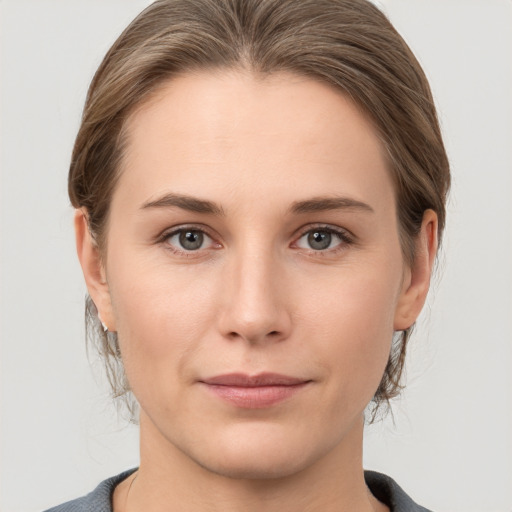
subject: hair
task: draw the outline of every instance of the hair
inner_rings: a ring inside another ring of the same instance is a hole
[[[69,174],[69,196],[74,207],[86,209],[90,233],[103,254],[107,249],[106,234],[111,198],[121,171],[120,165],[126,140],[124,128],[129,116],[174,76],[194,70],[245,69],[262,76],[283,71],[305,76],[330,84],[344,93],[370,116],[387,152],[396,195],[400,241],[405,262],[413,263],[415,243],[426,209],[433,209],[438,215],[438,237],[440,241],[445,223],[445,204],[450,182],[449,165],[429,84],[420,65],[407,45],[382,12],[367,0],[158,0],[145,9],[123,32],[105,56],[90,85],[79,130],[73,151]],[[86,296],[86,322],[88,339],[95,343],[104,360],[114,396],[130,396],[115,333],[104,333],[92,300]],[[395,333],[387,366],[373,402],[376,407],[398,395],[402,388],[401,380],[410,330]]]

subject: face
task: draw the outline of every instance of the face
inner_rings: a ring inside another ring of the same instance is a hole
[[[89,290],[110,330],[117,331],[128,381],[141,406],[141,436],[163,451],[179,451],[184,457],[216,473],[233,476],[265,477],[290,474],[312,465],[336,451],[349,450],[362,429],[362,413],[379,385],[387,361],[393,332],[407,322],[405,309],[413,278],[401,255],[394,192],[384,150],[370,121],[342,93],[314,80],[284,73],[258,78],[246,72],[191,73],[172,80],[128,120],[128,142],[119,182],[113,196],[107,234],[107,249],[101,284]]]

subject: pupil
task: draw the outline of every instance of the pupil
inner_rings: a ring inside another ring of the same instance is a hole
[[[185,231],[180,234],[179,240],[182,247],[188,250],[196,250],[200,248],[203,242],[203,233],[196,231]]]
[[[309,244],[313,249],[318,250],[326,249],[330,246],[332,237],[330,232],[323,231],[313,231],[308,236],[308,240]]]

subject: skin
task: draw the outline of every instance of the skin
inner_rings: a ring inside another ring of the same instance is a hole
[[[427,210],[416,244],[417,256],[412,267],[405,264],[399,241],[395,196],[385,151],[370,120],[339,91],[311,79],[283,73],[260,77],[245,71],[185,73],[164,85],[152,99],[137,110],[128,121],[128,143],[120,178],[112,199],[105,254],[100,254],[87,229],[86,212],[78,209],[75,219],[78,253],[90,294],[110,331],[117,331],[128,380],[140,404],[141,464],[138,472],[117,487],[114,496],[114,511],[340,511],[388,510],[365,487],[362,465],[363,412],[379,385],[389,354],[393,332],[412,326],[424,304],[437,245],[437,217]],[[271,371],[309,381],[302,389],[281,403],[258,409],[242,409],[207,391],[200,380],[234,371],[252,375]],[[190,201],[163,207],[159,198],[172,193],[171,204],[178,194],[215,203],[214,212],[190,211]],[[196,251],[182,248],[176,229],[204,230],[204,244]],[[315,230],[332,237],[328,248],[311,247],[311,235]],[[341,204],[318,202],[319,198],[342,200]]]

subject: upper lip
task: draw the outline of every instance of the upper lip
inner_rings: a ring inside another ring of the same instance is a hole
[[[241,373],[230,373],[200,380],[201,382],[212,385],[216,385],[240,387],[251,387],[274,386],[291,386],[310,382],[306,379],[293,377],[275,373],[262,373],[252,376]]]

